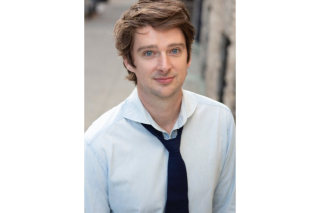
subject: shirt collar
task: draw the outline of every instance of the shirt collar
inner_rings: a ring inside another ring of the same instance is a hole
[[[148,124],[153,126],[153,127],[159,131],[165,132],[152,118],[151,116],[142,104],[138,95],[137,89],[136,87],[128,98],[127,98],[124,110],[124,115],[123,113],[124,118],[140,123]],[[183,90],[182,105],[181,103],[180,113],[178,118],[173,128],[173,130],[178,129],[185,125],[185,122],[186,124],[188,118],[193,114],[195,110],[197,105],[197,101],[194,99],[192,95],[187,92],[188,91]]]

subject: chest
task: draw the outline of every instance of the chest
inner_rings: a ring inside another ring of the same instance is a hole
[[[168,153],[160,141],[146,132],[137,133],[138,140],[132,140],[125,135],[115,135],[116,140],[111,140],[106,150],[108,162],[108,185],[109,203],[114,212],[147,212],[163,213],[166,201]],[[221,169],[222,157],[222,136],[212,133],[188,134],[188,128],[185,127],[182,137],[180,151],[186,165],[188,180],[188,192],[190,212],[211,212],[214,190],[218,181]]]

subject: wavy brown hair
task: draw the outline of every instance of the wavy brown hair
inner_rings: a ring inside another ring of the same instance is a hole
[[[130,65],[136,68],[132,55],[132,50],[134,42],[134,36],[137,29],[149,25],[158,30],[165,30],[175,28],[177,27],[181,29],[185,38],[187,51],[187,64],[190,60],[191,50],[191,46],[194,40],[195,30],[190,21],[190,16],[183,2],[179,0],[140,0],[139,2],[131,6],[131,8],[123,13],[121,17],[117,22],[114,29],[114,35],[116,43],[115,45],[118,51],[118,54],[126,59]],[[128,80],[133,81],[137,86],[137,78],[134,72],[127,70],[129,75],[127,77]]]

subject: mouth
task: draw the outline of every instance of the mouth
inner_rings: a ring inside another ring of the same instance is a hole
[[[162,84],[167,84],[173,81],[174,77],[164,77],[162,78],[155,78],[156,81]]]

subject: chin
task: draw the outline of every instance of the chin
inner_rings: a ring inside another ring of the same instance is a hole
[[[154,91],[154,93],[157,97],[167,99],[165,98],[169,98],[175,95],[179,90],[179,88],[176,89],[166,88],[165,89]],[[180,89],[181,91],[181,88]]]

